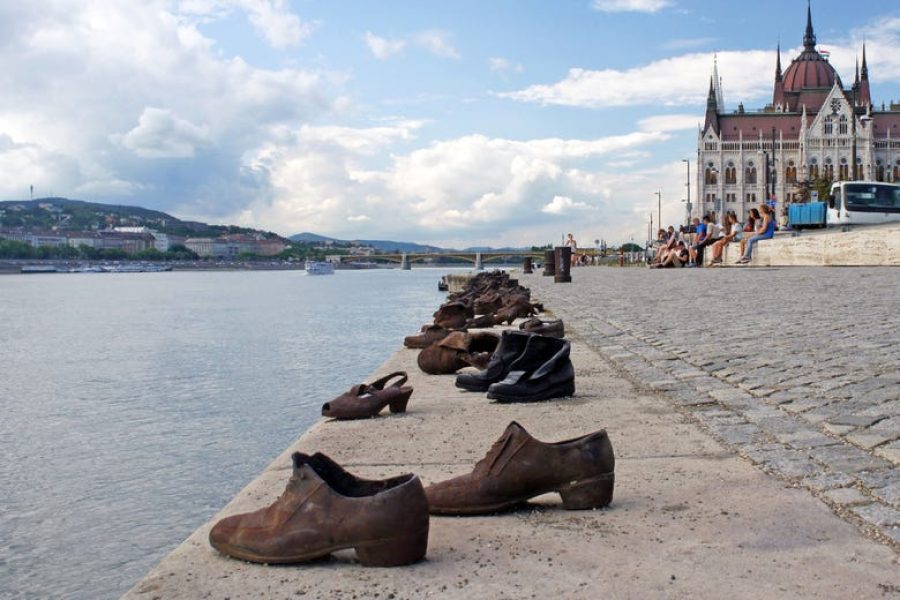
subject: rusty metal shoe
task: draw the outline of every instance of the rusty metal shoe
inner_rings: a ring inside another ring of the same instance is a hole
[[[459,301],[454,301],[443,304],[434,314],[434,324],[442,327],[446,329],[458,329],[464,327],[467,319],[474,316],[472,310],[465,302]]]
[[[560,494],[565,509],[572,510],[601,508],[610,504],[613,494],[615,461],[612,446],[604,429],[575,439],[552,443],[541,442],[529,435],[521,425],[513,420],[483,459],[478,462],[471,473],[428,486],[425,490],[431,513],[439,515],[465,515],[488,514],[510,508],[541,494],[556,492]]]
[[[451,330],[445,328],[440,326],[431,324],[432,325],[423,325],[419,334],[411,336],[404,337],[404,346],[411,349],[423,349],[442,339],[451,333]]]
[[[258,563],[300,563],[322,557],[341,549],[354,548],[359,562],[367,566],[398,566],[413,563],[423,558],[427,549],[429,519],[426,496],[417,475],[409,474],[382,480],[368,480],[355,477],[323,454],[308,455],[293,453],[293,473],[282,495],[270,506],[253,512],[231,516],[216,523],[209,535],[210,544],[218,551],[231,557]]]
[[[467,366],[474,366],[479,369],[485,368],[498,345],[501,336],[487,332],[453,332],[442,340],[422,350],[417,357],[417,363],[423,372],[430,374],[449,374]]]
[[[397,371],[381,378],[369,384],[360,384],[353,386],[351,390],[324,404],[321,411],[323,416],[343,420],[367,418],[376,416],[385,406],[389,406],[391,413],[402,413],[406,411],[408,401],[413,391],[412,387],[403,385],[408,379],[407,373],[403,371]],[[390,385],[386,384],[394,378],[399,379]]]
[[[533,317],[519,324],[520,330],[550,337],[563,338],[565,337],[564,325],[562,319],[542,319],[539,317]]]

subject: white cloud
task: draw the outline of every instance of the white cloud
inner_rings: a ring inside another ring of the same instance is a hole
[[[183,17],[190,17],[205,22],[221,19],[236,11],[243,11],[254,28],[275,48],[282,48],[298,45],[311,36],[317,24],[304,21],[290,10],[287,0],[181,0],[177,6],[177,14]]]
[[[416,33],[412,38],[414,43],[435,55],[446,58],[460,59],[461,55],[453,45],[447,32],[436,30],[430,30]]]
[[[366,32],[364,36],[364,40],[366,44],[375,57],[381,60],[385,60],[401,52],[406,46],[406,41],[402,39],[389,39],[380,37],[370,32]]]
[[[356,215],[352,216],[348,216],[346,220],[354,223],[358,223],[371,221],[370,217],[366,215]]]
[[[30,184],[43,192],[91,200],[118,201],[130,193],[130,202],[216,221],[255,199],[268,197],[271,185],[265,173],[241,168],[243,157],[277,138],[284,126],[294,126],[332,111],[338,100],[329,98],[336,80],[330,74],[291,68],[259,69],[238,58],[226,60],[187,17],[170,11],[166,0],[60,0],[34,8],[34,3],[0,3],[0,38],[4,39],[4,51],[0,55],[0,130],[13,146],[0,148],[0,197],[21,197]],[[210,2],[205,9],[212,11],[223,4]],[[159,168],[158,159],[167,159],[166,169]]]
[[[522,90],[498,94],[503,97],[525,102],[596,108],[632,105],[702,105],[708,91],[713,62],[713,53],[695,53],[661,60],[623,71],[614,69],[596,70],[572,68],[564,79],[556,83],[533,85]],[[723,78],[727,97],[747,99],[761,98],[771,93],[772,79],[775,57],[773,51],[718,52],[719,73]]]
[[[186,120],[178,118],[170,110],[146,107],[140,117],[138,125],[122,136],[112,136],[113,140],[144,158],[184,158],[193,157],[197,146],[207,144],[209,140],[208,127],[198,126]]]
[[[649,131],[666,132],[696,129],[703,121],[703,115],[678,114],[660,115],[647,117],[638,121],[638,128],[642,131],[648,132]]]
[[[541,212],[554,215],[566,215],[577,211],[592,210],[596,210],[596,207],[581,201],[575,201],[569,197],[557,195],[553,197],[552,201],[541,208]]]
[[[424,147],[403,153],[393,149],[415,130],[400,122],[375,128],[302,127],[248,159],[246,167],[253,172],[266,173],[273,185],[272,201],[261,202],[235,218],[290,233],[308,229],[347,238],[380,236],[442,241],[464,238],[486,240],[492,243],[531,243],[531,231],[551,231],[558,226],[550,223],[574,213],[600,226],[604,218],[613,218],[628,197],[595,184],[585,173],[603,173],[607,162],[669,139],[667,133],[641,132],[589,140],[548,138],[522,141],[471,135],[431,143]],[[390,156],[390,162],[374,167],[365,162],[384,155]],[[547,211],[548,199],[557,196],[578,200],[552,202]]]
[[[675,3],[671,0],[593,0],[593,9],[604,12],[642,12],[653,13],[670,6]]]
[[[524,67],[519,63],[514,63],[502,57],[492,57],[488,59],[488,65],[490,70],[496,72],[504,72],[511,71],[517,73],[521,73],[524,71]]]

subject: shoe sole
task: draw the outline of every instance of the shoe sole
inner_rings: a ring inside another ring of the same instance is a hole
[[[483,392],[487,391],[491,384],[491,383],[484,385],[475,384],[471,385],[463,383],[461,383],[457,380],[455,383],[455,386],[461,389],[468,391],[479,392]]]
[[[574,381],[560,384],[548,389],[535,394],[527,395],[514,395],[498,393],[488,391],[487,398],[495,400],[499,403],[534,402],[563,397],[573,396],[575,393],[575,386]]]
[[[539,491],[498,503],[472,506],[444,507],[429,506],[429,511],[432,515],[441,516],[470,516],[491,514],[511,509],[526,502],[535,497],[549,493],[559,493],[565,510],[587,510],[607,507],[611,502],[613,497],[615,476],[613,471],[599,475],[592,478]]]
[[[383,567],[400,566],[416,562],[424,558],[427,550],[428,528],[422,531],[406,536],[335,545],[286,556],[263,555],[246,548],[225,543],[210,543],[217,551],[228,556],[249,562],[267,564],[292,564],[308,562],[327,556],[334,552],[354,548],[358,559],[361,565]]]

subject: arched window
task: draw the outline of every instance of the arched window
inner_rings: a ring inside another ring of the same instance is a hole
[[[810,180],[818,179],[819,175],[819,166],[816,158],[811,158],[809,166],[809,176]]]
[[[729,162],[725,170],[725,184],[736,184],[736,169],[733,163]]]
[[[839,133],[842,135],[846,135],[848,132],[848,121],[846,115],[841,115],[839,119]]]
[[[826,158],[824,168],[824,178],[829,181],[834,181],[834,170],[831,158]]]
[[[757,184],[757,174],[756,169],[753,162],[749,162],[745,170],[745,184]]]
[[[824,133],[827,135],[831,135],[833,132],[833,121],[831,115],[825,117],[824,122]]]
[[[717,184],[717,171],[713,168],[707,168],[705,172],[705,183],[708,185],[713,185]]]
[[[839,172],[838,178],[842,181],[850,179],[849,174],[849,166],[846,158],[840,159]]]
[[[797,183],[797,169],[795,165],[794,161],[789,161],[787,166],[785,170],[785,181],[788,183]]]
[[[896,182],[900,182],[900,161],[899,159],[893,169],[893,182],[898,183]]]
[[[878,160],[876,168],[876,181],[882,182],[886,180],[884,178],[885,176],[885,171],[884,166],[880,160]]]

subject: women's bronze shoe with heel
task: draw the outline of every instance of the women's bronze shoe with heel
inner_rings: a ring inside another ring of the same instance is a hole
[[[406,411],[408,401],[413,391],[412,387],[404,385],[409,377],[405,371],[397,371],[381,378],[369,384],[361,384],[353,386],[351,390],[326,403],[322,407],[322,416],[342,420],[359,419],[373,417],[380,413],[388,405],[391,413],[402,413]],[[396,377],[397,381],[388,386],[387,383]]]

